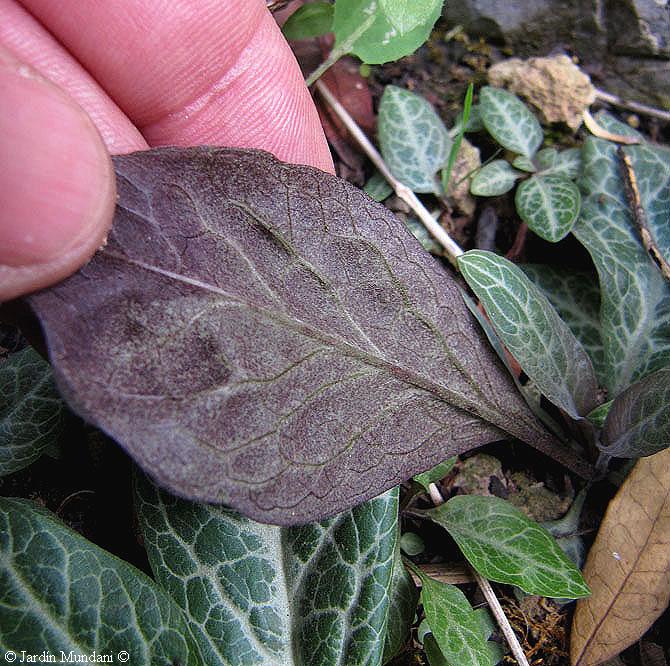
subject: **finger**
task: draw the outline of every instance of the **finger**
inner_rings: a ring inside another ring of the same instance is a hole
[[[139,131],[91,76],[40,24],[13,0],[0,0],[0,44],[13,53],[18,60],[29,65],[70,95],[88,114],[98,129],[109,151],[114,154],[130,152],[136,150],[146,149],[147,144]]]
[[[332,162],[315,109],[294,57],[262,0],[183,0],[179,2],[158,3],[153,0],[127,0],[103,3],[89,0],[68,3],[68,11],[63,11],[62,3],[51,0],[24,0],[24,4],[86,68],[139,128],[151,145],[209,143],[268,149],[283,160],[311,164],[332,171]]]
[[[111,161],[103,141],[87,114],[65,93],[5,52],[0,52],[0,202],[0,301],[7,300],[60,280],[86,262],[100,245],[111,223],[115,202],[115,188]]]

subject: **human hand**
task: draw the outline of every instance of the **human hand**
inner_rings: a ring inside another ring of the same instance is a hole
[[[314,106],[289,48],[262,0],[118,0],[114,3],[89,0],[0,0],[0,303],[63,279],[86,262],[101,244],[112,221],[115,198],[114,177],[109,154],[125,153],[151,146],[213,144],[266,149],[285,161],[312,165],[333,172],[332,162]]]

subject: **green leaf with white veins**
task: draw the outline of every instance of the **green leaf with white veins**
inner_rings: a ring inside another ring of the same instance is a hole
[[[419,591],[412,578],[403,564],[400,548],[396,546],[392,575],[389,593],[389,606],[383,660],[384,665],[399,653],[409,638],[410,630],[414,620],[419,596]]]
[[[426,617],[433,636],[448,664],[463,666],[492,666],[496,663],[494,651],[488,641],[480,619],[463,593],[456,586],[440,582],[422,574],[417,568],[422,584],[421,599]]]
[[[296,528],[281,528],[253,522],[226,508],[177,499],[158,490],[145,479],[139,477],[136,487],[137,505],[149,560],[157,581],[189,615],[190,629],[201,647],[205,666],[237,666],[244,664],[263,666],[330,666],[338,664],[375,666],[381,664],[389,607],[389,598],[397,536],[397,489],[329,520]]]
[[[425,516],[448,531],[472,566],[483,576],[497,582],[515,585],[530,594],[559,598],[577,598],[590,595],[590,591],[576,566],[570,561],[547,531],[505,500],[495,497],[469,495],[453,497],[444,504],[424,512]]]
[[[395,86],[386,86],[379,106],[378,123],[378,136],[381,152],[393,175],[415,192],[438,193],[440,189],[436,176],[437,172],[447,164],[452,141],[444,124],[427,100],[416,94]]]
[[[523,221],[527,223],[528,227],[538,235],[551,242],[557,242],[566,236],[572,228],[579,214],[581,202],[581,196],[578,188],[574,183],[563,175],[555,174],[533,176],[521,183],[516,191],[515,200],[517,211]]]
[[[582,346],[542,293],[517,266],[504,258],[491,252],[472,250],[459,257],[458,263],[464,277],[483,305],[494,328],[508,349],[540,391],[553,403],[576,419],[589,413],[596,405],[597,384],[591,361]]]
[[[585,349],[591,359],[599,384],[604,386],[605,369],[604,352],[599,320],[600,298],[597,275],[593,272],[586,272],[546,265],[526,264],[519,266],[530,279],[544,294]]]
[[[335,5],[333,28],[336,38],[335,49],[344,53],[352,53],[365,62],[371,64],[380,64],[401,58],[412,53],[428,39],[431,30],[441,13],[442,1],[433,3],[433,7],[425,20],[403,34],[389,19],[380,4],[379,0],[338,0]]]
[[[470,191],[473,195],[480,196],[498,196],[504,194],[513,188],[516,180],[523,175],[514,169],[506,160],[499,160],[495,160],[483,166],[476,174],[471,182]]]
[[[643,247],[624,193],[620,161],[614,144],[592,137],[587,139],[583,150],[584,168],[580,183],[585,195],[580,216],[573,229],[574,234],[590,253],[599,275],[602,301],[600,319],[605,349],[606,385],[611,395],[616,395],[631,384],[657,369],[670,365],[670,286]],[[670,151],[660,147],[640,145],[625,148],[633,166],[649,224],[663,224],[663,206],[667,204],[670,191]]]
[[[429,21],[431,17],[437,8],[442,6],[444,0],[380,0],[381,7],[389,20],[392,24],[402,35],[408,32],[414,28]]]
[[[604,428],[602,451],[614,457],[635,458],[651,455],[670,446],[670,366],[655,372],[629,387],[615,398],[609,410]]]
[[[0,362],[0,477],[9,474],[28,466],[42,455],[43,451],[57,440],[62,430],[64,418],[64,404],[56,388],[50,366],[34,349],[26,348],[9,356],[6,360]]]
[[[538,152],[536,156],[536,160],[542,171],[543,175],[554,174],[559,174],[571,179],[577,178],[581,172],[582,167],[581,148],[571,148],[559,152],[554,149],[545,149]],[[550,151],[553,151],[554,156]]]
[[[121,653],[126,652],[128,663],[134,666],[203,666],[202,658],[179,608],[158,586],[143,573],[96,546],[68,528],[47,511],[25,500],[1,498],[0,503],[0,597],[0,652],[11,650],[17,653],[40,654],[44,651],[58,655],[63,651],[73,661],[92,654],[113,654],[114,663],[122,662]]]
[[[480,90],[480,111],[483,123],[487,130],[496,140],[499,144],[509,150],[523,155],[531,159],[543,141],[543,131],[537,119],[518,97],[502,89],[486,86]]]

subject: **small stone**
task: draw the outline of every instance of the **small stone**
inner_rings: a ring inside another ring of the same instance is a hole
[[[501,62],[491,67],[488,74],[490,84],[499,87],[504,87],[528,101],[540,111],[547,123],[564,122],[575,131],[581,124],[583,111],[593,103],[596,97],[595,90],[588,76],[565,54],[551,57],[540,57],[524,60],[513,58]]]

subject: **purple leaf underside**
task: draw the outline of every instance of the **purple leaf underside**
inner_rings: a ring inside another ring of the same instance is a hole
[[[157,149],[114,158],[120,199],[108,243],[80,273],[29,299],[43,326],[59,386],[75,411],[119,442],[150,475],[179,496],[226,504],[257,520],[279,524],[296,524],[321,519],[368,499],[451,456],[512,435],[575,467],[570,453],[542,427],[520,397],[465,306],[457,284],[386,209],[344,181],[309,167],[286,165],[264,152],[201,147]]]

